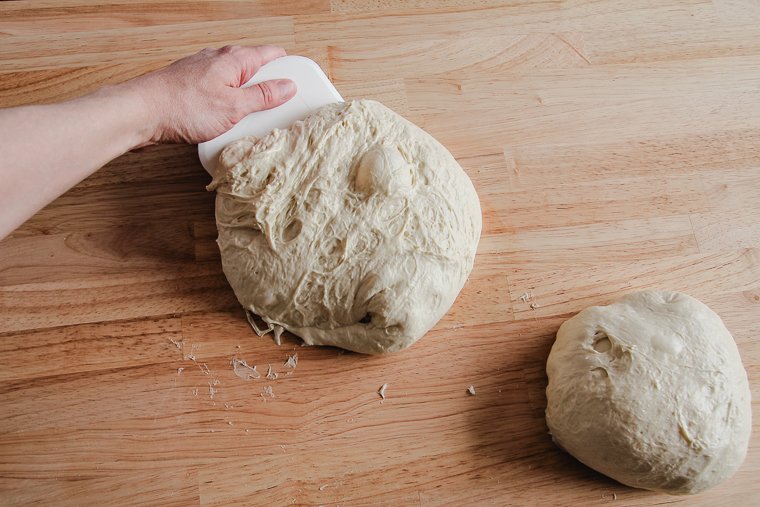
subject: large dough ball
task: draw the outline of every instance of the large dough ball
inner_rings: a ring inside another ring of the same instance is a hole
[[[696,493],[722,482],[736,471],[745,458],[751,430],[750,393],[747,378],[735,342],[718,315],[696,299],[677,292],[646,291],[629,295],[608,306],[587,308],[561,325],[547,362],[548,379],[546,420],[555,442],[586,465],[629,486],[677,494]]]
[[[301,337],[308,344],[332,345],[368,354],[396,351],[407,347],[424,335],[450,308],[471,271],[481,230],[481,212],[478,197],[469,178],[448,151],[428,134],[376,101],[360,100],[326,106],[287,130],[277,130],[262,139],[246,138],[234,142],[223,151],[211,188],[217,189],[216,216],[224,271],[241,305],[273,325],[279,325]]]

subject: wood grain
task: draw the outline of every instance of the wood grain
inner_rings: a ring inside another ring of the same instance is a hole
[[[742,470],[724,484],[692,498],[673,497],[627,488],[588,469],[553,445],[543,420],[546,358],[560,323],[581,309],[650,286],[684,291],[701,299],[721,314],[740,348],[755,400],[760,400],[760,7],[755,0],[611,0],[560,2],[441,0],[136,1],[47,0],[0,2],[0,107],[62,100],[145,73],[209,45],[274,43],[317,60],[345,96],[377,98],[427,129],[448,147],[472,178],[483,204],[484,231],[473,274],[452,309],[423,340],[407,351],[386,357],[365,357],[329,348],[304,347],[289,334],[280,348],[252,334],[222,273],[216,246],[212,196],[192,146],[161,146],[122,156],[65,194],[0,243],[0,505],[84,505],[585,505],[754,505],[760,490],[760,411],[754,402],[755,435]],[[244,381],[233,374],[232,358],[245,359],[265,375],[270,364],[278,378]],[[287,356],[298,353],[297,368],[285,368]],[[376,391],[384,383],[389,384],[384,402]]]

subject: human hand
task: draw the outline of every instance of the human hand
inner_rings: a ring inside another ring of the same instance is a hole
[[[147,144],[167,142],[201,143],[224,133],[250,113],[275,107],[292,98],[296,92],[296,84],[289,80],[276,80],[268,81],[246,88],[239,88],[245,83],[265,64],[286,54],[282,48],[271,46],[246,47],[242,46],[226,46],[220,49],[206,49],[175,62],[165,68],[124,83],[129,88],[140,96],[147,107],[151,134]]]

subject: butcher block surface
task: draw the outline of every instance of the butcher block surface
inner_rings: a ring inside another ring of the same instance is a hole
[[[130,1],[44,0],[0,2],[0,107],[49,102],[73,97],[151,71],[203,48],[235,44],[275,44],[318,61],[344,97],[378,99],[431,133],[453,153],[472,179],[482,202],[484,228],[473,273],[453,307],[431,332],[410,349],[389,356],[363,356],[331,348],[305,347],[289,334],[281,346],[253,334],[224,277],[215,241],[214,200],[194,146],[166,144],[123,155],[52,203],[0,243],[0,505],[313,505],[338,506],[535,505],[539,506],[756,505],[760,496],[760,79],[760,2],[753,0],[657,0],[537,1],[398,0]],[[698,496],[676,497],[629,488],[590,470],[554,446],[545,424],[545,362],[559,324],[586,306],[607,303],[624,294],[649,287],[683,291],[710,305],[724,320],[738,344],[751,383],[755,429],[745,463],[732,479]],[[233,358],[255,365],[262,378],[245,381],[234,374]],[[267,380],[268,364],[279,376]],[[295,369],[284,366],[297,353]],[[387,383],[384,401],[377,393]]]

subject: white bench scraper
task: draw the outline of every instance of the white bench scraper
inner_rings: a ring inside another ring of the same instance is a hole
[[[248,87],[254,84],[273,79],[291,79],[297,84],[297,94],[286,103],[273,109],[251,113],[225,133],[211,140],[198,145],[199,158],[206,171],[213,176],[219,155],[225,146],[238,139],[248,136],[262,137],[276,128],[287,128],[296,121],[303,119],[317,109],[327,104],[344,101],[341,96],[318,65],[313,61],[305,57],[293,55],[279,58],[264,65],[243,87]]]

